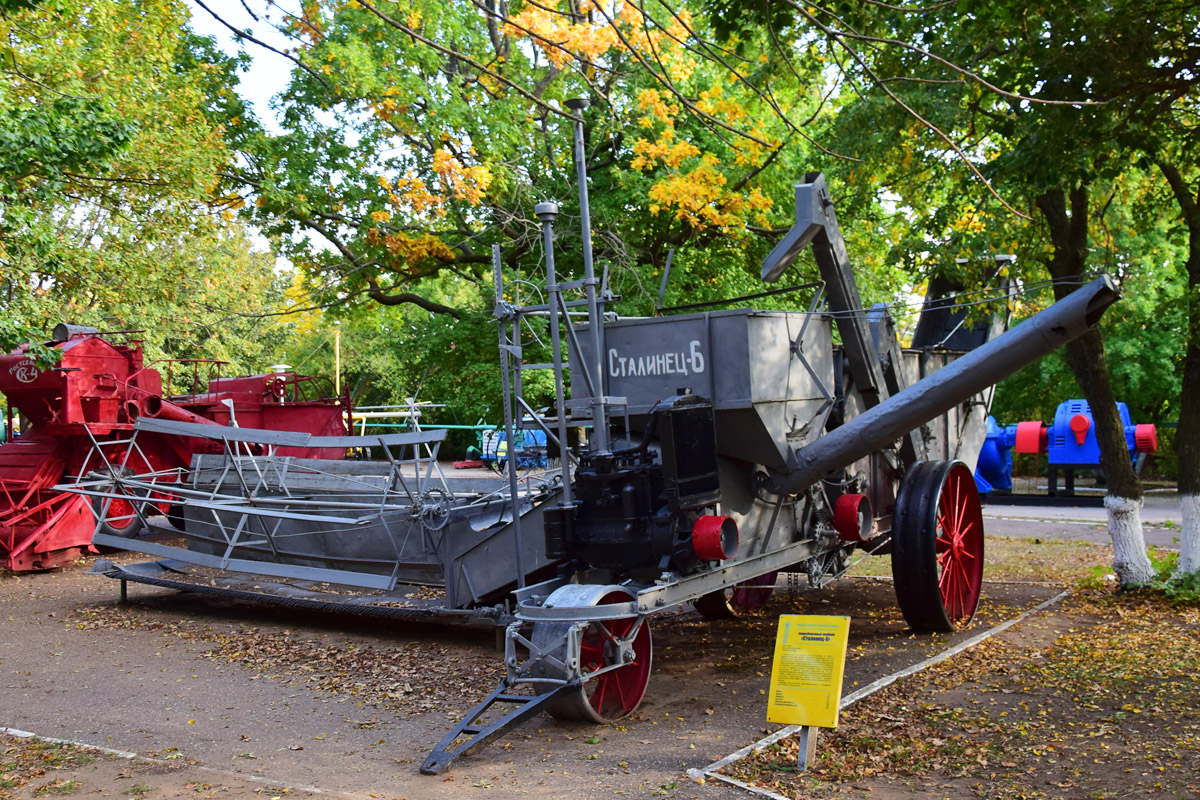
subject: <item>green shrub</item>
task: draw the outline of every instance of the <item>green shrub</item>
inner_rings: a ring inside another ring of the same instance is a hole
[[[1200,571],[1181,575],[1176,573],[1179,555],[1177,552],[1152,550],[1148,552],[1157,576],[1150,587],[1165,594],[1175,605],[1186,606],[1200,606]]]

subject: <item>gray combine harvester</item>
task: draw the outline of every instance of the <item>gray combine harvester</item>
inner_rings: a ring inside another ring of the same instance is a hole
[[[336,445],[372,444],[390,454],[383,469],[331,462],[303,463],[273,455],[276,446],[333,446],[257,432],[183,428],[187,424],[139,420],[139,427],[223,441],[224,455],[196,460],[186,489],[170,488],[186,519],[187,550],[99,535],[95,541],[166,559],[131,567],[101,566],[113,578],[195,589],[183,575],[193,566],[293,580],[273,593],[282,603],[329,604],[318,592],[297,590],[294,581],[319,581],[381,590],[377,595],[333,598],[361,613],[482,616],[505,624],[505,679],[435,749],[421,771],[435,774],[540,709],[567,719],[610,721],[632,713],[645,693],[652,666],[650,617],[691,604],[708,617],[763,603],[779,571],[804,572],[815,586],[840,575],[855,552],[891,555],[898,604],[912,629],[949,631],[969,623],[980,597],[984,552],[982,517],[971,469],[984,437],[987,397],[994,383],[1090,329],[1118,295],[1107,278],[1098,279],[1009,332],[967,331],[946,298],[928,299],[911,350],[900,349],[885,307],[863,309],[824,179],[814,172],[796,190],[796,225],[763,263],[763,279],[774,282],[811,245],[822,277],[805,312],[718,310],[636,319],[607,318],[588,248],[586,177],[580,165],[585,275],[560,284],[553,258],[554,203],[538,204],[546,251],[546,303],[523,307],[506,303],[498,250],[493,251],[508,434],[511,442],[518,419],[534,419],[555,442],[567,442],[571,425],[588,429],[588,446],[566,455],[559,473],[520,481],[512,458],[505,486],[460,490],[436,471],[435,433],[404,434]],[[522,396],[522,372],[533,367],[554,369],[557,416],[540,420]],[[100,497],[143,500],[158,490],[153,476],[128,476],[115,469],[116,479],[85,482],[75,489]],[[553,364],[524,364],[521,335],[529,315],[549,316]],[[203,590],[263,594],[232,588],[228,576],[204,581]],[[978,346],[964,354],[943,345],[972,338]],[[576,124],[576,162],[582,164],[581,122]],[[572,309],[586,309],[586,322],[570,324]],[[443,589],[431,598],[419,585]]]

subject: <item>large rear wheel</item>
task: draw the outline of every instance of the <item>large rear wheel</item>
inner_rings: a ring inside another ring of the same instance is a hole
[[[637,708],[645,694],[652,662],[652,642],[648,622],[643,618],[630,617],[616,619],[591,621],[580,637],[569,636],[573,622],[539,622],[534,625],[531,640],[538,651],[552,653],[556,661],[564,665],[577,662],[582,682],[579,688],[556,699],[547,710],[550,714],[560,719],[606,723],[627,716]],[[592,607],[629,602],[635,598],[627,589],[615,586],[569,584],[555,591],[546,601],[547,607],[566,608]],[[570,678],[547,658],[533,669],[538,677]]]
[[[892,568],[897,599],[905,619],[914,630],[925,632],[948,632],[967,626],[976,611],[981,593],[984,555],[984,531],[978,491],[970,469],[960,461],[931,461],[914,464],[902,481],[894,515],[892,537]]]

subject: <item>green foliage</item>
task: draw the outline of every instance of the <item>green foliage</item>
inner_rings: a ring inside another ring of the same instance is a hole
[[[1148,554],[1154,569],[1155,576],[1150,583],[1135,588],[1137,592],[1165,596],[1173,605],[1181,607],[1200,607],[1200,573],[1180,574],[1177,571],[1179,552],[1150,548]],[[1080,586],[1087,589],[1106,589],[1111,586],[1112,576],[1111,567],[1096,566],[1078,581]]]
[[[721,13],[721,31],[740,47],[740,36],[755,25],[771,27],[785,45],[769,54],[775,63],[799,53],[826,65],[826,80],[834,83],[831,112],[819,140],[829,149],[859,158],[830,171],[861,204],[838,204],[856,220],[878,220],[892,263],[903,267],[914,283],[940,273],[973,288],[991,280],[986,268],[996,253],[1018,256],[1007,276],[1031,284],[1041,280],[1056,255],[1046,219],[1034,203],[1049,190],[1080,188],[1092,199],[1085,258],[1087,270],[1112,274],[1126,297],[1102,322],[1116,394],[1141,422],[1178,418],[1186,319],[1182,289],[1187,245],[1172,220],[1178,213],[1147,153],[1194,160],[1194,120],[1198,80],[1193,57],[1200,14],[1192,3],[1163,3],[1149,20],[1143,4],[1129,0],[1108,5],[967,3],[917,8],[845,4],[834,8],[710,0],[705,7]],[[1002,420],[1047,416],[1060,401],[1081,394],[1061,357],[1053,355],[1000,385],[995,409]],[[1049,302],[1035,296],[1024,299],[1016,311],[1019,320]],[[891,206],[898,219],[890,226],[876,210]]]
[[[36,202],[51,199],[70,185],[72,174],[87,169],[105,169],[130,141],[135,131],[133,124],[114,118],[101,98],[58,97],[47,106],[39,105],[16,108],[0,122],[0,192],[7,198],[22,192],[28,200]]]
[[[620,314],[652,314],[669,251],[676,251],[666,305],[730,298],[762,290],[758,264],[792,219],[793,184],[811,164],[808,147],[769,105],[777,101],[807,116],[819,101],[801,88],[802,76],[819,75],[819,65],[796,63],[799,75],[754,66],[765,35],[751,36],[741,79],[676,43],[709,36],[706,19],[685,14],[691,33],[663,11],[643,29],[637,5],[625,4],[620,19],[583,21],[553,10],[553,4],[514,4],[506,27],[476,3],[417,0],[385,20],[350,3],[312,3],[301,16],[280,23],[301,63],[278,102],[283,130],[273,134],[246,117],[225,130],[242,157],[227,190],[245,199],[244,217],[268,234],[298,271],[291,301],[298,307],[333,304],[327,313],[293,327],[297,336],[281,359],[332,373],[332,321],[341,321],[347,381],[359,403],[397,402],[408,396],[453,404],[460,421],[499,420],[496,333],[491,320],[491,244],[501,245],[505,280],[542,281],[540,231],[531,209],[541,199],[560,202],[555,245],[560,278],[581,278],[580,218],[572,151],[572,123],[563,112],[565,99],[585,95],[593,104],[584,112],[596,271],[607,272]],[[907,281],[872,235],[854,232],[852,244],[870,300],[890,300]],[[539,375],[524,387],[536,403],[549,402],[549,386]],[[689,113],[660,79],[663,74],[701,113]],[[814,278],[816,266],[806,257],[789,282]],[[780,297],[767,306],[795,307],[809,298]],[[655,33],[654,50],[638,36],[670,28],[673,34]]]
[[[62,352],[55,348],[47,346],[44,342],[38,341],[33,337],[37,334],[31,329],[17,320],[9,318],[0,318],[0,343],[8,343],[10,347],[14,347],[22,343],[31,342],[27,354],[41,369],[56,365],[61,358]]]
[[[432,302],[427,281],[444,270],[487,281],[490,276],[489,244],[501,243],[509,270],[530,269],[540,256],[532,205],[546,196],[560,199],[560,258],[565,274],[579,266],[578,216],[571,151],[572,124],[561,111],[565,98],[588,95],[595,104],[586,113],[596,263],[609,267],[613,285],[633,311],[651,309],[656,288],[644,273],[661,271],[670,248],[694,248],[693,263],[708,273],[703,280],[751,269],[770,243],[751,234],[748,227],[788,221],[797,147],[783,149],[785,126],[756,95],[715,65],[695,59],[686,63],[666,36],[658,45],[681,90],[715,119],[736,121],[723,130],[680,109],[650,73],[636,42],[637,27],[624,19],[583,24],[546,6],[517,6],[505,26],[472,3],[415,2],[389,21],[345,3],[314,4],[288,30],[307,69],[295,69],[290,89],[280,98],[285,131],[272,137],[248,128],[233,140],[248,156],[238,179],[255,200],[246,213],[274,237],[306,276],[306,287],[315,300],[346,299],[409,302],[439,313],[478,312]],[[572,45],[555,47],[522,32],[543,25],[570,38]],[[737,136],[739,125],[759,141]],[[612,30],[631,39],[618,46]],[[594,79],[597,68],[607,76],[599,86]],[[575,51],[599,52],[588,61]]]
[[[1124,297],[1100,321],[1105,340],[1107,362],[1117,400],[1128,403],[1133,421],[1158,423],[1179,420],[1183,372],[1184,348],[1179,344],[1187,339],[1186,274],[1184,267],[1187,247],[1170,224],[1170,206],[1153,192],[1153,177],[1132,168],[1119,186],[1112,187],[1113,198],[1093,235],[1091,259],[1097,268],[1113,276]],[[1083,395],[1059,351],[998,384],[993,412],[999,420],[1049,419],[1060,402]]]
[[[1176,572],[1180,553],[1173,551],[1162,551],[1151,549],[1149,554],[1156,573],[1156,577],[1150,588],[1163,593],[1175,606],[1200,607],[1200,572],[1184,574]]]
[[[211,356],[234,362],[227,369],[262,369],[273,344],[244,315],[263,311],[282,294],[273,276],[273,259],[251,249],[248,233],[227,212],[242,201],[220,191],[219,176],[232,157],[222,138],[243,108],[231,87],[238,64],[186,30],[187,6],[179,0],[141,0],[137,2],[59,0],[53,3],[8,6],[0,20],[6,70],[0,84],[0,308],[6,321],[0,328],[0,349],[43,339],[58,321],[90,324],[107,331],[141,329],[150,358]],[[51,359],[55,353],[37,345],[34,357]]]

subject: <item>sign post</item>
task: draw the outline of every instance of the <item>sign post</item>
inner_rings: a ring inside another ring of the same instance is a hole
[[[767,719],[771,722],[802,726],[798,769],[803,772],[815,757],[817,727],[837,728],[849,628],[850,617],[798,615],[781,615],[779,622],[769,692]]]

